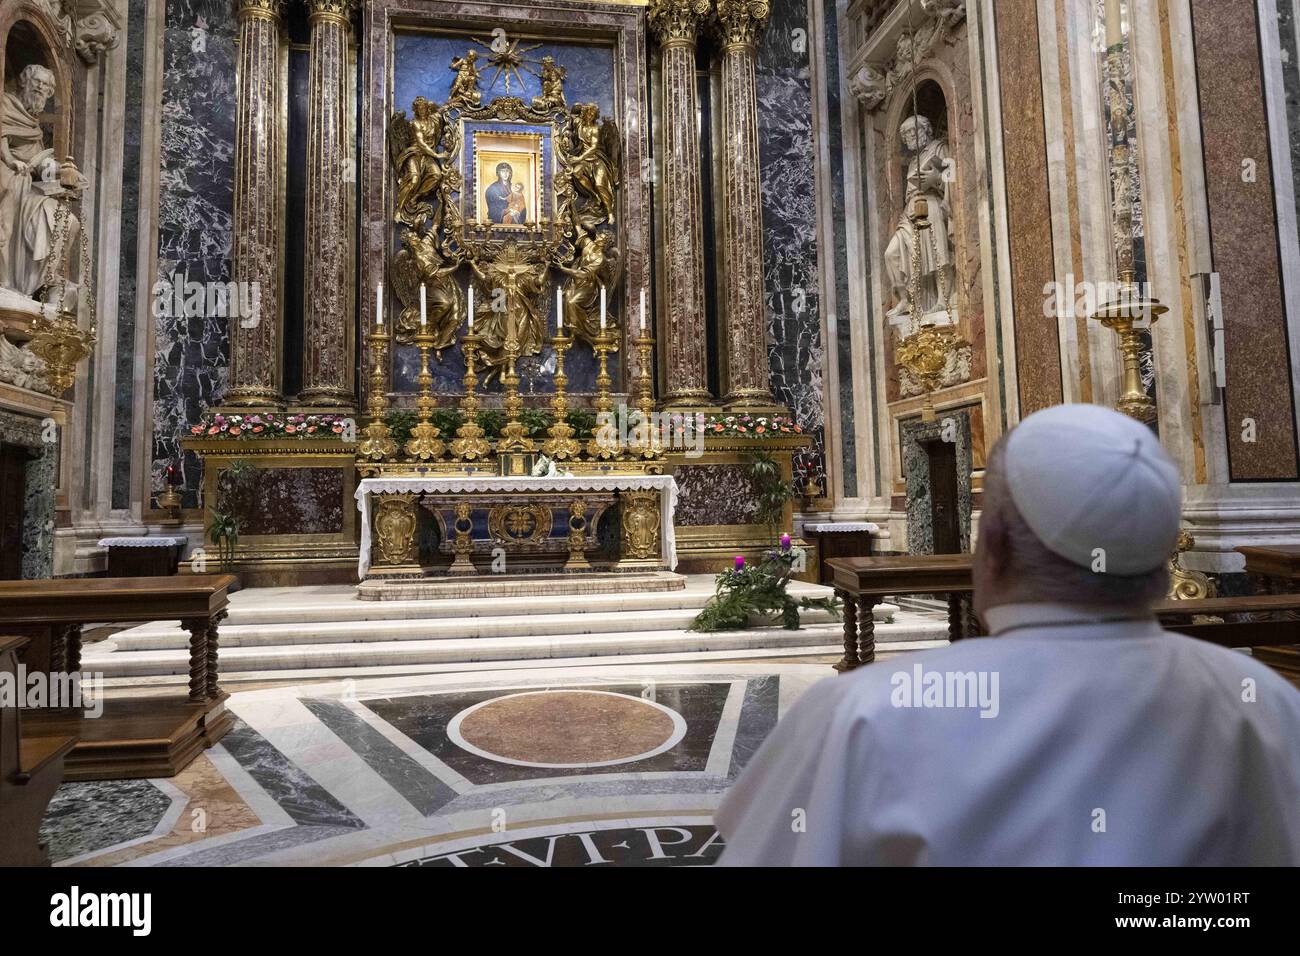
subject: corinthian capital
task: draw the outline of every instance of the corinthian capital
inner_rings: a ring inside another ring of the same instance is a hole
[[[334,19],[347,22],[357,4],[356,0],[307,0],[306,5],[311,18],[317,18]]]
[[[770,0],[716,0],[716,13],[715,26],[717,35],[724,48],[735,45],[754,46],[766,24],[770,13]]]
[[[700,22],[710,12],[711,0],[651,0],[648,12],[648,24],[661,44],[680,43],[694,43],[697,37]]]
[[[260,17],[264,19],[279,20],[282,10],[284,0],[233,0],[237,19]]]

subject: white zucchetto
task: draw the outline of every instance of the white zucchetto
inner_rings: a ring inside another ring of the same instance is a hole
[[[1052,551],[1075,564],[1117,575],[1134,575],[1152,571],[1170,558],[1180,529],[1181,484],[1178,470],[1150,429],[1125,415],[1094,404],[1064,404],[1041,410],[1024,419],[1008,436],[1005,457],[1007,487],[1017,509],[1036,536]]]

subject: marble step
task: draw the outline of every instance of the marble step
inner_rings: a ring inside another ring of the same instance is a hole
[[[713,594],[713,580],[693,576],[682,590],[581,595],[549,595],[494,598],[490,600],[462,600],[360,601],[350,585],[313,588],[305,595],[306,588],[254,589],[233,594],[222,631],[235,626],[262,624],[299,624],[352,621],[413,620],[555,614],[582,612],[615,612],[702,608]],[[829,597],[832,589],[802,582],[792,582],[788,592],[795,597]],[[145,627],[175,626],[177,622],[161,622]],[[878,607],[877,620],[886,619]]]
[[[283,644],[221,647],[220,656],[222,671],[242,673],[336,667],[366,667],[631,655],[668,655],[748,649],[824,648],[838,646],[842,632],[840,622],[814,623],[793,631],[780,628],[760,628],[731,632],[696,633],[679,629],[570,634],[517,635],[488,638],[454,638]],[[106,652],[91,644],[83,655],[83,669],[112,678],[187,674],[189,653],[183,649],[121,650]],[[883,644],[931,641],[943,637],[944,626],[936,622],[879,625],[876,629],[877,640]]]
[[[699,611],[695,608],[609,613],[564,613],[470,618],[386,620],[220,626],[220,647],[225,648],[278,646],[283,645],[467,639],[486,639],[498,637],[618,633],[627,634],[645,631],[687,630]],[[87,647],[97,649],[97,653],[176,649],[188,648],[189,635],[176,624],[164,623],[122,631],[107,640]],[[827,611],[807,610],[800,618],[809,625],[835,621]]]

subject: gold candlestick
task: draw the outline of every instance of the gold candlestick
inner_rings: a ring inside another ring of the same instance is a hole
[[[518,391],[520,379],[517,373],[516,364],[520,349],[517,339],[511,337],[505,342],[506,370],[502,378],[506,394],[503,404],[507,417],[497,448],[498,452],[532,452],[536,450],[536,445],[527,435],[525,425],[518,419],[524,405]]]
[[[474,358],[481,340],[479,336],[469,333],[462,337],[462,348],[466,363],[466,372],[463,379],[465,394],[460,403],[463,421],[456,433],[457,437],[450,443],[451,454],[458,459],[469,461],[485,458],[491,451],[491,445],[485,438],[484,430],[477,424],[476,417],[480,403],[475,393],[477,378],[474,366]]]
[[[1134,273],[1127,270],[1121,274],[1119,295],[1115,300],[1101,305],[1092,316],[1117,334],[1123,359],[1123,392],[1115,407],[1119,411],[1141,422],[1149,424],[1157,419],[1157,408],[1141,384],[1140,357],[1142,349],[1141,329],[1154,323],[1169,308],[1157,300],[1144,298],[1136,283]]]
[[[387,406],[386,391],[387,386],[386,361],[388,337],[382,326],[376,325],[367,338],[373,363],[368,408],[370,421],[363,433],[364,437],[359,445],[359,454],[376,462],[395,455],[397,448],[391,430],[384,421]]]
[[[595,403],[598,424],[594,436],[587,444],[587,454],[593,458],[603,460],[615,459],[619,455],[617,429],[612,419],[613,404],[610,395],[611,378],[608,371],[607,356],[613,345],[611,331],[603,327],[592,344],[599,362],[597,379],[598,395]]]
[[[654,425],[654,417],[653,376],[651,364],[651,354],[654,340],[644,328],[635,343],[638,350],[640,367],[639,376],[640,397],[638,403],[641,420],[636,433],[631,440],[631,448],[647,459],[659,457],[662,453],[662,444],[658,430]]]
[[[568,403],[565,391],[567,376],[564,371],[564,354],[572,345],[572,338],[560,332],[551,340],[556,356],[556,371],[554,377],[555,393],[551,402],[554,421],[548,430],[549,439],[542,444],[542,452],[553,459],[560,460],[576,457],[581,451],[581,446],[574,438],[575,430],[567,423]]]
[[[434,342],[434,335],[422,323],[421,330],[414,338],[421,355],[421,370],[417,380],[420,387],[420,393],[416,403],[420,420],[411,430],[410,438],[405,445],[406,454],[421,461],[440,458],[445,453],[445,444],[440,438],[440,430],[431,423],[431,415],[436,406],[432,390],[432,377],[429,366],[429,355]]]

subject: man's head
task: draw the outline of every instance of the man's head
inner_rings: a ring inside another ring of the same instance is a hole
[[[983,508],[974,563],[975,609],[981,614],[990,607],[1012,603],[1067,603],[1142,610],[1165,595],[1168,587],[1167,561],[1176,544],[1181,506],[1181,486],[1178,471],[1149,429],[1126,416],[1096,405],[1072,404],[1051,407],[1028,417],[993,447],[985,467]]]
[[[510,164],[503,162],[498,164],[495,171],[499,181],[505,185],[510,185],[513,175],[513,170]]]
[[[918,152],[930,143],[932,136],[932,125],[929,119],[920,115],[913,115],[903,120],[900,126],[900,134],[905,150],[913,153]]]
[[[19,98],[27,110],[31,113],[36,114],[44,111],[45,107],[55,92],[55,81],[53,72],[41,64],[30,64],[21,71],[18,82]]]

